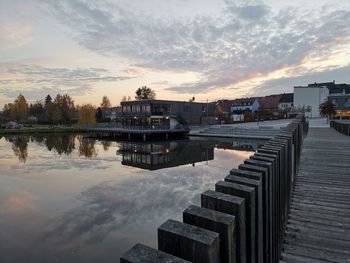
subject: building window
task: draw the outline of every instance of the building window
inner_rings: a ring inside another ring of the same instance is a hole
[[[206,107],[204,105],[202,108],[202,112],[206,112]]]

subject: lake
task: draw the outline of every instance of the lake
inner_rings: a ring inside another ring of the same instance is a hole
[[[236,167],[252,154],[254,149],[263,142],[216,141],[192,138],[187,140],[160,142],[129,142],[101,141],[85,138],[81,135],[63,134],[30,136],[8,136],[0,138],[0,263],[17,262],[119,262],[120,255],[138,242],[157,248],[157,227],[169,218],[181,220],[183,210],[190,204],[200,204],[200,195],[203,191],[214,188],[215,183],[225,177],[231,169]]]

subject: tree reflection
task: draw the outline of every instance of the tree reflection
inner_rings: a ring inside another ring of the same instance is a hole
[[[102,140],[101,143],[103,147],[104,151],[108,151],[111,145],[111,141]]]
[[[16,156],[17,156],[20,162],[25,163],[27,159],[28,155],[28,147],[29,137],[27,136],[16,136],[9,139],[12,143],[12,149],[15,155]]]
[[[88,158],[95,157],[97,156],[97,152],[95,146],[96,141],[91,139],[87,139],[82,137],[79,137],[79,156],[84,156]]]
[[[50,152],[53,148],[59,155],[65,154],[66,155],[70,155],[75,148],[75,141],[76,135],[68,134],[63,134],[59,136],[50,134],[46,136],[45,145]]]

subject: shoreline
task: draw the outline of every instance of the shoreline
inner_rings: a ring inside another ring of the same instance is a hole
[[[0,135],[14,135],[29,134],[27,135],[34,134],[39,134],[52,133],[84,133],[85,131],[80,128],[22,128],[18,129],[0,129]]]

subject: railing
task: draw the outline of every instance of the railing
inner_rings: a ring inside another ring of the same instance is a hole
[[[170,112],[119,112],[115,115],[118,117],[121,118],[125,118],[142,117],[159,116],[170,116]]]
[[[178,130],[187,130],[189,129],[185,126],[180,124],[172,128],[171,129],[169,125],[150,125],[140,126],[130,125],[115,124],[111,124],[107,125],[87,125],[82,127],[83,130],[107,130],[105,131],[112,130],[117,130],[124,131],[122,130],[128,131],[126,130],[137,131],[157,131]]]
[[[281,255],[283,239],[286,228],[293,184],[296,173],[298,169],[302,143],[304,137],[308,131],[308,125],[303,114],[299,114],[286,128],[281,129],[280,133],[257,150],[255,154],[248,159],[236,169],[232,169],[225,179],[216,183],[215,191],[209,190],[201,194],[201,206],[190,206],[183,213],[183,222],[172,220],[168,220],[158,228],[158,250],[139,244],[133,247],[122,256],[120,262],[196,262],[204,263],[208,262],[265,263],[278,263]]]
[[[344,134],[350,136],[350,121],[347,121],[334,120],[330,121],[330,126],[339,132]]]

